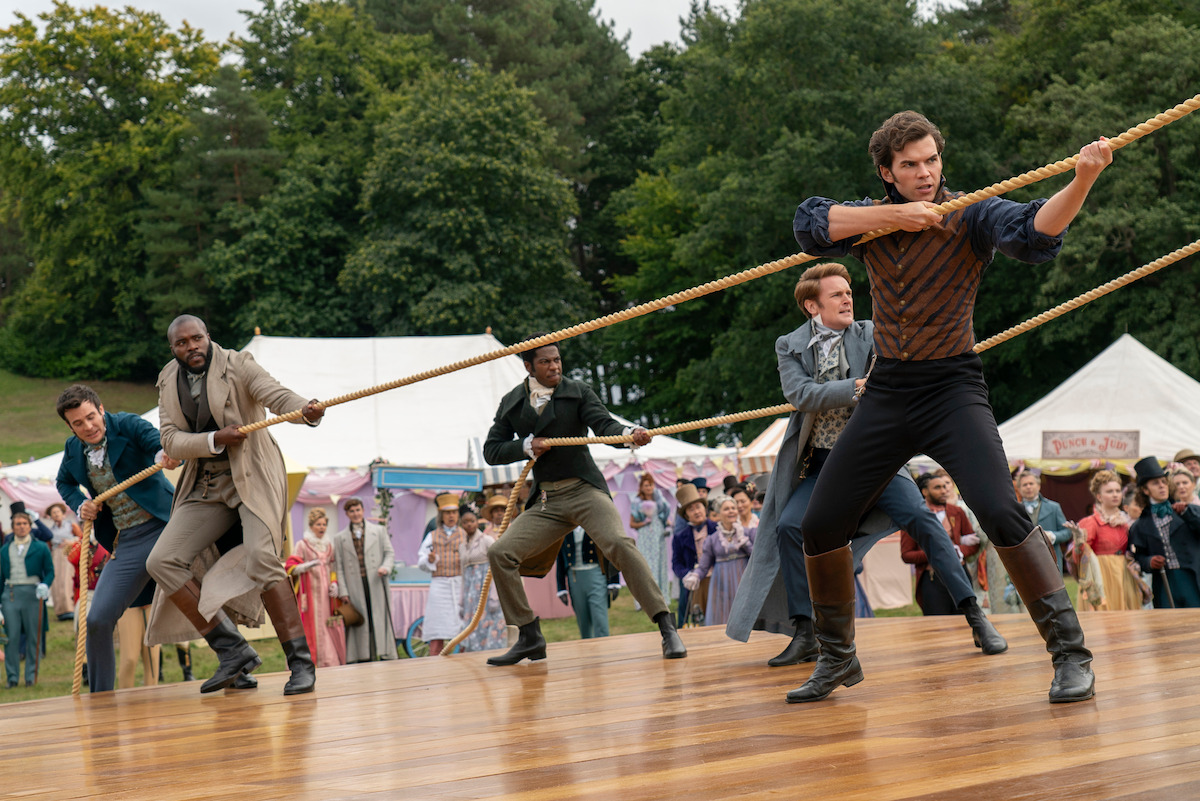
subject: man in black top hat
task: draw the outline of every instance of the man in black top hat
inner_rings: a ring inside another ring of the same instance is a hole
[[[1148,456],[1135,464],[1138,492],[1144,509],[1140,517],[1132,523],[1129,532],[1129,549],[1145,574],[1151,574],[1155,608],[1200,608],[1200,506],[1183,502],[1170,503],[1168,479],[1156,457]]]

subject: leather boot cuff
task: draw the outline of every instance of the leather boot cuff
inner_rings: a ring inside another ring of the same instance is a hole
[[[261,594],[262,601],[280,642],[285,642],[305,637],[302,620],[299,613],[298,605],[289,580],[285,579],[277,582]]]
[[[212,621],[207,620],[199,613],[198,606],[201,594],[200,585],[193,579],[189,579],[180,589],[168,596],[174,604],[202,636],[206,636],[225,616],[219,611]]]
[[[996,546],[996,550],[1020,596],[1027,606],[1036,601],[1064,588],[1064,582],[1041,526],[1036,526],[1019,545],[1008,547]]]
[[[848,599],[853,601],[855,596],[853,556],[849,545],[815,556],[804,555],[812,603],[829,605],[844,603]]]

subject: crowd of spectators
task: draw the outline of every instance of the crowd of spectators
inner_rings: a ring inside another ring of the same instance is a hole
[[[1042,495],[1040,475],[1031,470],[1021,470],[1014,478],[1014,488],[1030,517],[1030,527],[1040,526],[1060,568],[1077,579],[1076,606],[1082,611],[1111,611],[1200,606],[1200,496],[1196,496],[1200,459],[1191,450],[1180,450],[1164,470],[1156,457],[1150,455],[1138,461],[1127,482],[1116,472],[1104,468],[1091,474],[1088,485],[1092,500],[1079,521],[1068,521],[1060,504]],[[1020,601],[998,559],[991,555],[988,537],[956,494],[948,476],[941,470],[917,478],[927,502],[943,521],[973,581],[981,604],[993,614],[1020,611]],[[941,605],[929,601],[940,593],[917,544],[905,535],[902,539],[902,557],[918,570],[916,597],[925,614],[942,614]]]
[[[1030,517],[1030,527],[1040,526],[1061,570],[1076,578],[1079,610],[1106,611],[1200,606],[1200,455],[1181,449],[1164,470],[1153,455],[1138,461],[1128,479],[1107,468],[1092,473],[1088,485],[1092,500],[1080,520],[1068,521],[1061,505],[1043,495],[1041,477],[1030,469],[1014,475],[1014,489]],[[672,504],[646,472],[630,502],[629,528],[665,596],[678,584],[678,625],[723,625],[753,547],[764,494],[730,476],[711,497],[706,479],[679,480]],[[363,502],[354,497],[344,504],[350,525],[330,535],[328,513],[319,507],[309,511],[306,529],[285,564],[298,598],[307,640],[317,665],[327,666],[395,657],[387,582],[395,559],[384,527],[365,520]],[[7,640],[3,653],[8,687],[19,684],[23,664],[25,684],[35,683],[47,628],[47,608],[61,620],[72,620],[79,593],[80,528],[61,502],[50,506],[45,521],[13,504],[12,529],[0,548],[0,621]],[[508,499],[503,493],[471,500],[444,493],[419,552],[418,566],[432,574],[425,629],[433,653],[465,626],[474,614],[488,566],[486,553],[500,529]],[[943,469],[916,477],[922,496],[943,525],[982,606],[992,614],[1024,611],[991,542]],[[582,638],[608,635],[608,608],[620,590],[620,577],[601,561],[581,528],[564,541],[558,562],[559,598],[574,607]],[[901,558],[914,567],[914,599],[924,615],[956,614],[955,605],[914,539],[901,531]],[[467,651],[499,649],[506,645],[506,628],[493,590],[485,602],[481,623],[461,647]],[[157,680],[162,659],[128,647],[130,667],[120,686],[132,686],[132,662],[145,658],[147,683]],[[87,575],[93,589],[109,554],[94,546]],[[190,658],[184,642],[177,647],[185,678],[190,678]]]

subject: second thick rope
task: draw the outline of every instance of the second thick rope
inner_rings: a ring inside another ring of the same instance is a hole
[[[710,294],[817,259],[807,253],[799,253],[712,281],[539,337],[383,384],[363,389],[320,402],[326,408],[454,372],[528,350],[548,345]],[[1079,157],[1072,156],[976,191],[934,207],[935,211],[945,214],[1073,169]],[[1119,149],[1195,111],[1200,108],[1200,93],[1132,128],[1109,140],[1110,148]],[[301,411],[295,410],[286,414],[250,424],[243,429],[248,431],[298,419]],[[861,244],[899,230],[893,227],[868,232],[857,241]]]
[[[1065,314],[1133,282],[1147,276],[1200,251],[1200,239],[1189,244],[1006,330],[975,345],[974,352],[980,353]],[[656,428],[647,431],[653,436],[669,434],[794,412],[797,408],[789,403]],[[590,437],[546,438],[545,444],[552,447],[575,446],[594,444],[619,444],[633,442],[632,434]],[[466,628],[447,645],[441,655],[448,656],[477,626],[482,616],[491,582],[491,572],[489,568],[475,614]],[[530,459],[527,463],[513,487],[499,533],[507,529],[514,509],[514,502],[535,460]]]

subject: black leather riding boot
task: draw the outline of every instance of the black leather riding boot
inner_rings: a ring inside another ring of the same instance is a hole
[[[795,628],[795,633],[783,651],[777,656],[767,661],[770,667],[795,665],[800,663],[816,661],[819,650],[814,634],[812,620],[804,616],[795,616],[791,618]]]
[[[664,659],[671,659],[686,658],[687,650],[676,629],[673,617],[669,611],[665,611],[658,614],[654,620],[658,624],[662,640],[662,650]]]
[[[502,666],[514,665],[527,658],[531,661],[537,661],[546,657],[546,643],[540,629],[540,618],[536,618],[532,621],[519,627],[519,634],[517,642],[504,654],[486,659],[489,665]]]
[[[993,655],[1002,653],[1008,650],[1008,643],[987,618],[974,598],[969,598],[961,608],[972,630],[974,643],[985,655]]]
[[[291,675],[284,688],[284,696],[313,692],[315,686],[316,669],[313,662],[294,593],[290,581],[285,579],[277,582],[262,593],[261,597],[283,649]]]
[[[847,546],[815,557],[805,554],[805,565],[809,581],[814,617],[815,638],[819,643],[817,666],[805,684],[787,694],[787,703],[798,703],[823,700],[838,686],[850,687],[862,681],[864,677],[856,652],[854,637],[855,590],[851,549]]]
[[[1042,528],[1038,525],[1019,545],[1009,547],[995,546],[997,551],[1051,655],[1055,673],[1049,693],[1050,703],[1063,703],[1087,700],[1094,697],[1094,675],[1091,668],[1092,654],[1085,646],[1083,632]]]
[[[261,660],[256,652],[239,632],[235,624],[221,611],[211,622],[199,613],[200,586],[193,580],[189,580],[183,587],[168,597],[206,640],[218,658],[219,663],[214,675],[200,687],[202,693],[214,692],[234,683],[243,672],[249,673],[261,665]]]
[[[190,646],[186,647],[182,645],[176,644],[176,651],[178,660],[182,671],[183,681],[194,681],[195,679],[192,669],[190,654]]]

